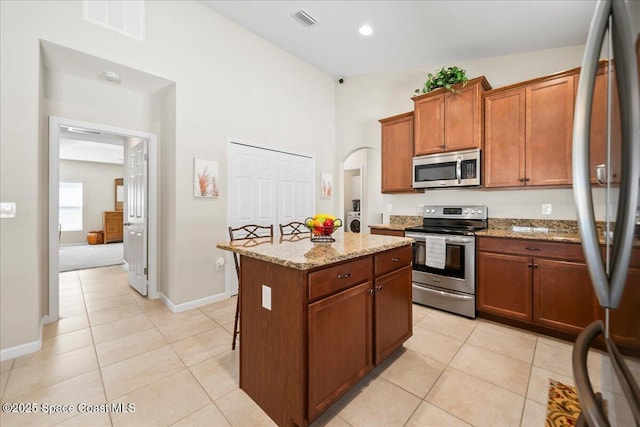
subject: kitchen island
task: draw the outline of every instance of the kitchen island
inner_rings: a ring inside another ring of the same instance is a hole
[[[335,243],[312,243],[308,234],[220,243],[216,247],[240,254],[240,386],[278,425],[307,426],[412,335],[411,238],[340,232],[334,234]]]

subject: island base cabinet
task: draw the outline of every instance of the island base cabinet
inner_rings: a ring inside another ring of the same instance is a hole
[[[372,306],[373,298],[371,294],[372,283],[369,281],[309,305],[309,422],[313,421],[334,402],[372,369],[371,339],[372,333]]]
[[[532,300],[531,263],[529,257],[512,255],[480,252],[478,256],[478,310],[520,320],[532,321]]]
[[[411,267],[408,266],[376,279],[375,286],[375,364],[378,364],[399,347],[412,335],[412,289],[411,285],[412,277]]]
[[[300,285],[306,281],[306,274],[302,271],[289,268],[242,255],[240,262],[241,271],[240,302],[240,387],[280,426],[307,425],[306,414],[306,316],[306,304],[305,287]],[[270,309],[266,308],[263,299],[263,291],[265,287],[271,289]]]
[[[533,259],[534,276],[534,323],[575,334],[578,334],[593,321],[598,318],[599,308],[588,271],[587,266],[582,263],[540,259]]]

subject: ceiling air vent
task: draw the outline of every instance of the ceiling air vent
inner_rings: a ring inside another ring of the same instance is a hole
[[[300,10],[293,15],[294,17],[295,18],[303,24],[307,26],[311,26],[317,23],[318,21],[311,16],[306,12],[304,10]]]

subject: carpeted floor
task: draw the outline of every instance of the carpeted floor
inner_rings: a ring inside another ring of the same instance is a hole
[[[123,264],[123,243],[108,243],[110,244],[82,245],[68,245],[60,246],[59,251],[59,271],[61,272],[115,265]]]

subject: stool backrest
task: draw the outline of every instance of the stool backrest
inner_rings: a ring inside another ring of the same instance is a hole
[[[250,224],[239,226],[240,227],[230,227],[228,228],[230,239],[231,241],[244,240],[249,240],[268,237],[269,238],[273,238],[273,225],[265,226]],[[238,279],[239,279],[240,275],[238,255],[234,252],[233,254],[234,262]]]
[[[279,224],[280,235],[293,235],[307,233],[310,231],[303,222],[294,221],[286,224]]]

